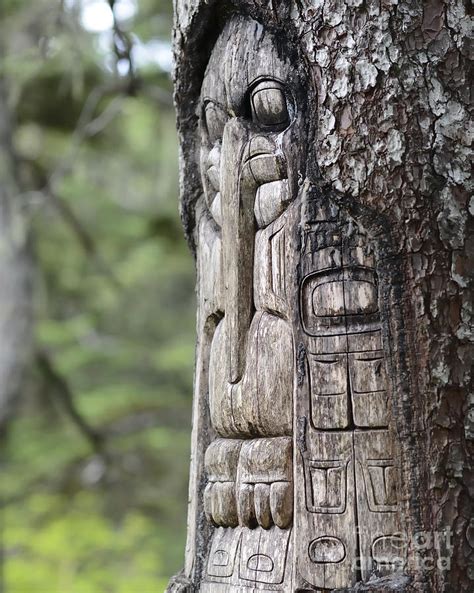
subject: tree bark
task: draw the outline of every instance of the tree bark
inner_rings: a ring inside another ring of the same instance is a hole
[[[291,0],[175,0],[175,94],[181,150],[181,210],[185,230],[197,260],[198,314],[188,536],[184,573],[173,580],[168,591],[236,592],[265,591],[399,591],[468,593],[474,584],[473,472],[472,332],[473,206],[469,173],[470,141],[468,60],[470,23],[465,2],[433,0]]]

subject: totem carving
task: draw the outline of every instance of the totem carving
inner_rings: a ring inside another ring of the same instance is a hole
[[[199,111],[199,162],[203,193],[195,207],[198,280],[198,338],[194,419],[193,461],[186,571],[199,591],[204,593],[332,590],[398,570],[403,563],[403,544],[398,537],[401,518],[396,438],[392,436],[387,337],[381,318],[377,244],[367,229],[342,203],[319,187],[307,118],[312,93],[288,51],[281,51],[281,41],[248,17],[231,16],[216,41],[202,83]]]

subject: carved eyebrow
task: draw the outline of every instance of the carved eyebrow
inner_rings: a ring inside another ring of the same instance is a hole
[[[287,87],[287,83],[285,80],[281,79],[278,77],[267,75],[261,75],[251,80],[248,85],[248,90],[253,91],[255,86],[262,82],[268,81],[269,82],[273,82],[277,83],[281,85],[285,88]]]
[[[225,126],[231,117],[231,116],[221,103],[212,99],[205,99],[204,97],[199,116],[202,128],[202,129],[206,131],[208,141],[212,143],[222,139]]]

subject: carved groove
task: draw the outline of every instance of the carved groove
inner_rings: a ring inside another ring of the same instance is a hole
[[[390,428],[390,389],[379,299],[380,283],[376,245],[367,230],[305,176],[309,151],[305,125],[306,81],[297,77],[293,63],[273,35],[251,19],[232,16],[214,45],[202,85],[200,114],[200,165],[203,194],[196,234],[200,314],[220,320],[206,351],[204,402],[210,418],[209,432],[214,436],[205,455],[203,509],[210,526],[210,545],[200,591],[210,593],[330,590],[368,579],[374,569],[383,575],[395,569],[394,536],[400,525],[396,452]]]

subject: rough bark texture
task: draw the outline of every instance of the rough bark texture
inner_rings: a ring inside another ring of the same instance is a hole
[[[318,590],[468,592],[474,587],[473,471],[472,337],[473,201],[470,197],[469,150],[472,134],[468,118],[469,90],[468,72],[470,22],[465,1],[263,0],[221,1],[175,0],[176,98],[181,149],[181,200],[184,226],[197,258],[199,312],[186,570],[170,584],[169,591],[237,592]],[[375,541],[400,531],[406,540],[403,572],[381,577],[395,568],[379,563]],[[388,500],[370,498],[367,478],[382,480]],[[326,507],[308,493],[308,481],[330,493]],[[371,564],[354,571],[347,562],[367,549]],[[347,461],[347,476],[338,483],[338,464]],[[344,481],[344,505],[335,513]],[[334,276],[321,283],[321,271]],[[395,499],[389,500],[392,480]]]

